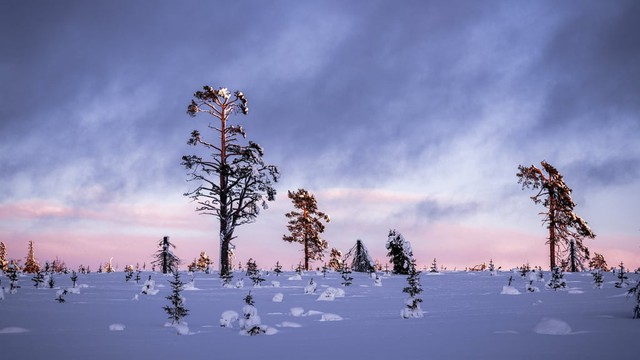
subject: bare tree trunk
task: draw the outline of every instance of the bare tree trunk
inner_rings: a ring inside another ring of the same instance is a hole
[[[553,270],[556,266],[556,238],[555,229],[556,225],[555,214],[555,200],[553,196],[553,192],[550,188],[549,193],[550,202],[549,200],[549,235],[550,257],[550,270]]]
[[[219,178],[220,198],[220,214],[219,218],[220,222],[220,254],[219,269],[221,275],[229,275],[229,246],[231,235],[227,233],[229,232],[227,200],[227,186],[226,182],[227,174],[226,141],[226,107],[221,105],[221,144],[220,148],[221,156],[221,169]]]

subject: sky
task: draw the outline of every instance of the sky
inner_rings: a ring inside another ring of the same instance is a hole
[[[182,194],[193,188],[179,158],[194,151],[186,143],[194,128],[206,135],[207,116],[189,117],[185,112],[194,92],[206,85],[244,91],[248,100],[250,115],[233,117],[232,123],[244,125],[248,138],[264,146],[266,162],[280,167],[277,199],[251,224],[236,228],[237,263],[254,257],[259,267],[270,268],[278,261],[287,268],[302,260],[302,246],[283,242],[287,212],[293,210],[286,191],[304,188],[315,194],[319,209],[332,216],[324,235],[330,246],[347,252],[360,238],[379,262],[387,262],[385,245],[390,228],[398,230],[410,242],[419,265],[430,265],[435,257],[439,265],[456,270],[490,261],[507,269],[527,263],[548,267],[547,231],[538,212],[545,210],[528,199],[535,193],[521,188],[516,179],[517,165],[539,165],[544,159],[556,167],[573,190],[576,213],[587,221],[597,237],[584,242],[593,252],[602,253],[611,265],[640,266],[640,65],[640,2],[636,1],[288,1],[65,1],[0,2],[0,240],[6,244],[9,258],[25,259],[28,241],[33,241],[39,262],[59,258],[73,268],[83,263],[93,269],[112,258],[115,266],[149,263],[161,237],[170,236],[178,254],[187,264],[202,251],[218,259],[218,227],[216,218],[196,214],[194,204]]]

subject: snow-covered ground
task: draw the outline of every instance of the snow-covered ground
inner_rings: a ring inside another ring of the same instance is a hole
[[[78,275],[79,293],[67,292],[64,304],[56,301],[58,289],[35,289],[30,275],[20,277],[18,292],[0,300],[0,359],[341,359],[595,359],[636,358],[639,353],[636,342],[640,337],[640,319],[632,320],[633,299],[626,296],[626,289],[614,288],[615,277],[612,273],[605,274],[604,289],[594,289],[591,273],[566,274],[567,290],[547,290],[541,282],[534,283],[540,292],[526,292],[527,281],[515,274],[504,272],[492,277],[488,272],[450,272],[433,276],[424,272],[421,277],[424,318],[402,319],[399,314],[405,305],[406,296],[401,289],[407,285],[405,276],[382,276],[382,286],[374,286],[374,280],[366,274],[353,273],[353,285],[342,287],[339,273],[318,274],[310,271],[297,280],[289,273],[265,275],[266,283],[280,285],[254,288],[248,278],[243,289],[223,288],[217,276],[197,273],[190,289],[181,292],[186,299],[188,335],[177,335],[176,328],[164,326],[168,319],[162,307],[170,303],[165,297],[170,294],[169,276],[155,273],[143,273],[142,280],[152,276],[157,294],[141,294],[143,280],[138,286],[133,279],[126,283],[124,273]],[[244,299],[250,290],[262,324],[273,330],[271,335],[243,336],[231,313],[243,314]],[[70,275],[56,275],[56,286],[71,287]],[[512,285],[520,294],[501,294],[511,274],[514,278]],[[314,294],[304,294],[311,277],[318,286]],[[219,326],[226,311],[226,321],[232,323],[233,328]],[[334,296],[320,296],[331,286]],[[630,281],[635,284],[640,275],[630,274]],[[189,275],[182,273],[182,282],[189,283]],[[2,277],[2,286],[9,287],[8,278]],[[344,296],[335,296],[336,289],[344,290]]]

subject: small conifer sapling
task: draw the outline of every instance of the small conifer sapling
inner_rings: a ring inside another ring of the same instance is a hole
[[[173,269],[173,280],[169,281],[172,289],[172,293],[165,298],[170,301],[170,305],[167,305],[163,307],[168,316],[171,321],[171,325],[176,325],[180,324],[181,320],[189,314],[189,310],[184,307],[185,298],[180,294],[184,287],[184,283],[180,279],[180,275],[177,269]]]
[[[618,281],[613,285],[617,288],[627,287],[629,285],[628,281],[628,277],[626,274],[625,268],[623,263],[621,262],[619,265],[619,271],[617,271],[617,275]]]
[[[409,295],[405,302],[406,307],[401,312],[401,317],[405,319],[412,318],[419,318],[423,317],[423,313],[419,304],[423,301],[418,295],[423,291],[420,281],[420,271],[416,270],[415,260],[412,260],[408,273],[407,281],[408,285],[407,287],[403,288],[403,292]]]

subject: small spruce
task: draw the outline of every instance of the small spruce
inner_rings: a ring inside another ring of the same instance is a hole
[[[602,289],[603,285],[603,278],[602,271],[598,268],[596,268],[592,273],[594,284],[594,288],[598,289]]]
[[[628,281],[628,277],[623,263],[621,262],[619,265],[619,272],[618,270],[617,275],[618,281],[613,285],[617,288],[620,288],[625,287],[629,285]]]
[[[351,285],[352,283],[353,278],[350,276],[351,272],[351,271],[347,266],[343,266],[341,270],[341,276],[343,280],[342,285],[346,287]]]
[[[276,273],[276,276],[279,276],[282,271],[282,267],[279,263],[279,261],[278,260],[275,266],[273,271]]]
[[[183,291],[184,283],[180,279],[180,275],[176,267],[173,270],[173,280],[169,282],[172,288],[172,293],[165,298],[170,301],[171,304],[163,307],[173,325],[179,324],[183,318],[187,316],[190,311],[184,307],[184,303],[185,299],[181,294],[182,289]]]
[[[405,302],[406,308],[401,311],[401,317],[406,319],[411,318],[418,318],[423,317],[423,313],[420,307],[420,303],[424,300],[417,296],[423,291],[420,281],[420,273],[422,272],[416,270],[415,260],[412,259],[407,278],[408,286],[403,288],[403,292],[408,294],[409,298]]]

